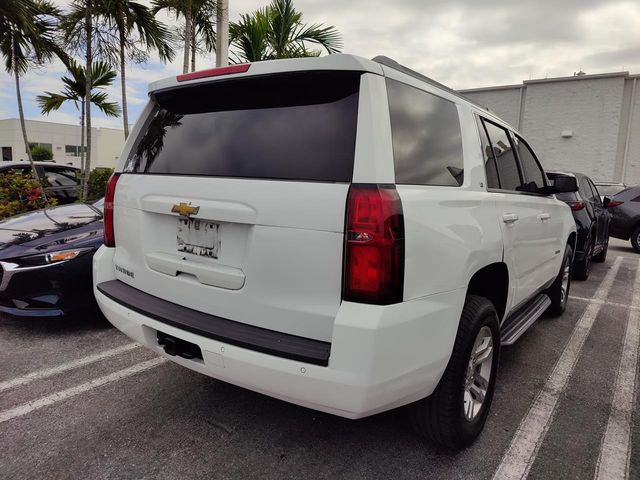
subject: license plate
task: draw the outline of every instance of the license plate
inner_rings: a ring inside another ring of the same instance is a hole
[[[178,218],[177,243],[178,251],[200,256],[212,258],[218,258],[220,246],[220,226],[218,223],[196,219],[190,219]]]

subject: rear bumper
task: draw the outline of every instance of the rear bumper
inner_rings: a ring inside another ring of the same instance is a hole
[[[385,307],[343,302],[334,323],[330,355],[327,366],[269,354],[204,336],[169,324],[127,307],[102,293],[95,285],[113,280],[113,249],[101,248],[94,258],[94,290],[98,304],[109,321],[128,336],[178,364],[212,377],[299,405],[349,418],[360,418],[406,404],[430,395],[437,385],[450,357],[465,296],[463,289]],[[158,331],[198,345],[203,353],[203,360],[167,356],[157,342]]]

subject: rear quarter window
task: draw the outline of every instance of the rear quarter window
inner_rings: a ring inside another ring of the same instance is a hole
[[[387,83],[396,183],[403,184],[445,186],[460,186],[463,182],[464,171],[461,130],[457,109],[454,103],[421,90],[388,78]]]
[[[124,172],[152,174],[187,175],[341,182],[351,181],[353,171],[360,76],[359,72],[332,72],[318,71],[258,76],[179,87],[156,93],[153,98],[155,104],[128,157]]]

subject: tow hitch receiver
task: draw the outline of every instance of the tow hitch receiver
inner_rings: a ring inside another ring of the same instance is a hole
[[[182,340],[159,331],[157,331],[157,339],[158,343],[164,350],[166,354],[173,356],[179,356],[188,359],[203,359],[201,350],[198,345]]]

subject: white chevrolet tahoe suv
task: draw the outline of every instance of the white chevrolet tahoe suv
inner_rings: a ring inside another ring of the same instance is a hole
[[[94,257],[94,287],[97,300],[108,320],[134,340],[192,370],[296,404],[354,419],[406,405],[415,430],[442,445],[457,449],[471,443],[484,427],[494,389],[500,346],[513,343],[545,310],[561,315],[567,302],[576,229],[569,207],[553,194],[576,189],[575,177],[556,177],[552,187],[528,143],[504,121],[449,89],[384,57],[367,60],[350,55],[332,55],[321,58],[282,60],[232,66],[182,75],[150,84],[149,101],[126,144],[115,173],[108,183],[105,205],[105,244]]]

